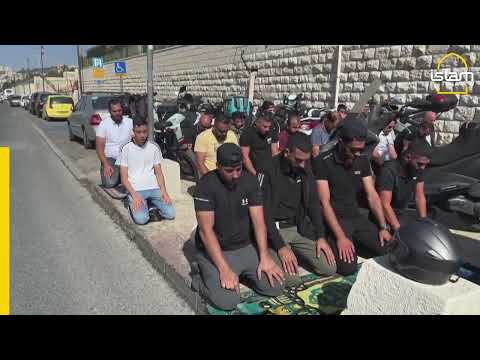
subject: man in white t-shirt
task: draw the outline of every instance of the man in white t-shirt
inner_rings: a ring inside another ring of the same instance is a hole
[[[106,188],[112,188],[117,186],[120,182],[119,170],[118,165],[114,165],[119,155],[121,147],[130,141],[132,136],[132,119],[123,115],[123,109],[120,99],[115,98],[109,101],[109,108],[110,116],[102,120],[96,131],[96,151],[101,163],[100,169],[102,185]]]
[[[148,125],[145,119],[139,117],[135,119],[133,126],[133,137],[132,141],[123,146],[117,162],[120,167],[121,184],[128,190],[128,194],[129,209],[134,222],[140,225],[146,224],[149,220],[149,202],[158,209],[160,214],[163,218],[171,220],[175,218],[175,210],[166,189],[164,178],[161,166],[161,162],[163,158],[160,150],[157,144],[147,141],[148,135]]]
[[[379,142],[373,152],[372,157],[376,164],[380,166],[384,164],[385,161],[395,160],[398,156],[395,149],[394,145],[395,139],[394,129],[396,124],[396,120],[393,115],[389,120],[388,118],[385,126],[379,134]]]

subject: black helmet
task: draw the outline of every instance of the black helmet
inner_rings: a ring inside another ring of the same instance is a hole
[[[407,278],[421,283],[433,285],[441,285],[449,281],[451,275],[455,274],[460,269],[460,254],[459,249],[454,237],[446,227],[429,219],[422,219],[419,218],[411,220],[401,227],[395,234],[393,247],[389,255],[390,262],[397,272]]]

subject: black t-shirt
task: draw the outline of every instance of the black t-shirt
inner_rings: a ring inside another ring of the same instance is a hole
[[[240,147],[250,147],[249,156],[256,171],[259,172],[267,172],[272,169],[272,159],[271,144],[278,142],[278,134],[272,127],[265,137],[259,134],[255,126],[250,126],[243,131],[240,140]]]
[[[385,163],[383,167],[381,168],[379,176],[376,181],[376,184],[378,192],[383,191],[392,191],[392,199],[391,203],[392,207],[397,210],[405,210],[408,206],[408,205],[414,198],[416,184],[424,181],[424,176],[423,171],[418,170],[411,174],[404,174],[399,160],[393,160]]]
[[[194,195],[194,206],[196,212],[207,211],[215,212],[214,231],[217,236],[220,246],[224,251],[235,250],[251,244],[254,239],[254,234],[249,213],[249,207],[258,206],[263,206],[263,197],[257,178],[245,171],[242,174],[237,185],[233,190],[229,190],[222,181],[217,169],[206,174],[197,184]],[[203,244],[197,230],[196,239],[196,244],[198,248],[203,249]]]
[[[327,152],[316,157],[312,163],[312,167],[316,180],[327,180],[329,184],[330,196],[330,201],[337,216],[359,216],[359,207],[358,200],[361,196],[363,189],[363,184],[362,179],[372,175],[370,165],[367,157],[363,155],[355,159],[351,168],[346,168],[338,153],[338,146]]]

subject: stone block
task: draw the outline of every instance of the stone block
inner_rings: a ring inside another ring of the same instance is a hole
[[[393,46],[390,48],[389,57],[392,58],[397,58],[401,56],[401,46]]]
[[[401,48],[401,57],[409,57],[413,55],[413,50],[414,46],[412,45],[402,45]]]
[[[472,121],[475,114],[475,108],[471,108],[458,106],[458,107],[454,109],[454,120],[461,121]]]
[[[444,132],[453,133],[457,133],[459,132],[460,122],[458,121],[445,121],[443,130]]]
[[[312,74],[319,74],[323,72],[323,65],[317,64],[318,65],[313,65],[311,69]]]
[[[370,74],[371,73],[365,72],[362,72],[358,73],[358,81],[367,82],[369,78]]]
[[[416,59],[416,69],[433,69],[432,65],[432,61],[433,59],[431,55],[424,55],[426,56],[421,56]]]
[[[377,70],[378,70],[380,65],[380,61],[378,60],[370,60],[366,62],[366,70],[372,71]]]
[[[426,55],[426,46],[424,45],[414,45],[413,47],[412,56],[418,57],[421,56]]]
[[[417,60],[413,57],[406,57],[404,58],[399,58],[397,62],[397,69],[401,69],[410,71],[411,70],[415,69],[416,61]]]
[[[375,48],[368,48],[364,50],[364,59],[368,60],[376,58],[375,57]]]
[[[396,65],[396,59],[392,59],[382,58],[380,60],[380,65],[379,70],[391,70],[395,69]]]
[[[351,82],[347,82],[343,84],[343,91],[346,92],[351,92],[353,88],[353,84],[355,84]]]
[[[177,198],[182,195],[180,173],[180,167],[178,162],[173,161],[169,159],[163,159],[161,163],[162,170],[164,177],[165,181],[165,185],[168,193],[172,199]]]
[[[389,264],[388,257],[384,256],[368,260],[363,263],[356,280],[349,294],[347,301],[347,307],[341,315],[475,315],[480,314],[480,286],[461,278],[455,283],[449,283],[439,286],[435,286],[418,283],[408,279],[396,273]]]
[[[356,71],[365,71],[366,67],[366,62],[362,61],[357,61],[356,64]]]
[[[380,48],[376,48],[375,57],[377,59],[381,59],[379,60],[385,59],[388,57],[389,53],[389,47],[378,47]]]
[[[348,72],[348,81],[349,81],[353,82],[358,81],[358,73],[354,72],[350,72],[349,74]]]
[[[418,69],[416,70],[411,70],[410,73],[410,80],[413,81],[418,81],[423,79],[423,70],[418,70]]]
[[[395,82],[387,82],[385,85],[385,90],[387,93],[394,92],[396,91],[397,87],[397,83]]]
[[[465,53],[470,51],[470,45],[451,45],[449,48],[448,52],[455,52],[458,54],[462,55]]]
[[[363,92],[364,90],[364,86],[363,82],[355,82],[353,85],[353,91],[356,92]]]
[[[380,75],[381,80],[386,81],[390,81],[392,78],[393,71],[389,70],[385,71],[382,71],[381,73],[381,77]]]
[[[448,51],[450,47],[449,45],[428,45],[426,50],[426,54],[430,54],[428,55],[435,54],[446,54]]]
[[[417,88],[418,92],[425,92],[425,93],[430,91],[430,85],[431,83],[427,81],[418,81],[417,84]]]
[[[394,70],[392,74],[392,80],[395,81],[408,81],[409,79],[409,72],[404,70]]]
[[[381,77],[381,72],[379,71],[374,71],[370,72],[370,75],[368,81],[372,82],[373,81],[376,79]]]
[[[363,58],[363,51],[361,50],[354,50],[350,52],[350,60],[362,60]]]

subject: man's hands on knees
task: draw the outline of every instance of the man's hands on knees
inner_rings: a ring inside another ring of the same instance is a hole
[[[262,272],[265,273],[271,286],[275,287],[274,280],[277,280],[281,284],[283,284],[284,278],[283,272],[272,259],[269,255],[264,255],[266,256],[261,257],[257,270],[257,274],[258,280],[261,280]]]
[[[293,252],[288,246],[285,246],[278,250],[278,255],[282,263],[283,269],[285,272],[292,276],[297,274],[298,272],[298,263],[296,257]]]
[[[327,242],[324,238],[320,238],[315,242],[316,248],[316,257],[319,258],[321,253],[323,252],[327,260],[327,262],[330,266],[334,266],[336,264],[335,259],[335,257],[331,248]]]
[[[104,177],[111,177],[113,174],[114,170],[112,166],[111,167],[108,163],[103,166]]]
[[[380,230],[378,235],[379,237],[380,243],[382,247],[388,242],[392,239],[392,236],[388,230],[381,229],[383,230]]]
[[[231,290],[234,291],[239,294],[240,292],[238,275],[233,272],[230,268],[226,268],[219,271],[221,287],[227,290]]]
[[[142,205],[146,206],[145,200],[137,193],[133,193],[135,194],[132,194],[132,209],[134,212],[139,211],[142,206]]]
[[[355,248],[353,243],[350,239],[345,236],[344,236],[337,239],[337,247],[339,252],[339,256],[342,261],[349,263],[354,262],[355,256]]]

